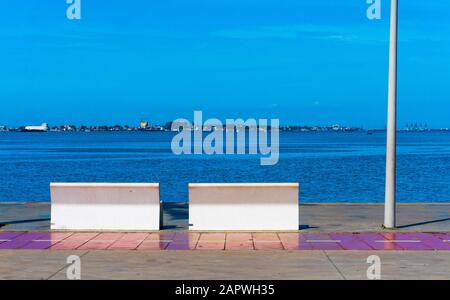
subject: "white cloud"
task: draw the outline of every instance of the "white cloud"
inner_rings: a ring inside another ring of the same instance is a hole
[[[296,24],[292,25],[268,26],[262,26],[253,28],[239,29],[226,29],[214,32],[213,35],[219,37],[239,39],[268,39],[272,38],[279,39],[295,39],[299,38],[332,40],[351,41],[359,38],[356,34],[348,30],[345,32],[344,30],[327,26],[307,24]]]

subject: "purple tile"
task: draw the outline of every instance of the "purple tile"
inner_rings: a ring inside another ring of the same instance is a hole
[[[7,242],[25,233],[23,232],[0,232],[0,244],[6,242]]]
[[[395,236],[396,239],[401,240],[417,240],[421,243],[401,243],[404,248],[408,250],[450,250],[450,245],[448,245],[442,240],[435,235],[430,233],[397,233]]]
[[[445,242],[450,242],[450,233],[436,233],[430,234],[432,233],[428,234],[431,235],[440,239],[444,241]]]
[[[446,242],[446,240],[442,238],[444,237],[445,239],[445,235],[427,234],[423,233],[424,234],[420,234],[421,241],[428,246],[431,247],[435,250],[450,250],[450,242]]]
[[[379,233],[359,233],[361,234],[357,234],[357,236],[358,240],[362,241],[367,244],[372,248],[375,250],[405,250],[402,246],[397,243],[393,242],[393,238],[392,233],[388,233],[389,236],[384,236],[383,234]]]
[[[434,250],[434,248],[426,244],[423,240],[424,238],[428,238],[428,234],[416,233],[397,233],[391,238],[395,238],[396,241],[406,250]]]
[[[313,245],[305,240],[307,240],[305,236],[305,234],[300,234],[299,237],[299,241],[298,246],[299,250],[314,250]]]
[[[195,249],[196,246],[200,235],[199,233],[179,232],[174,235],[173,234],[162,238],[162,240],[170,241],[165,249],[166,250],[191,250]]]
[[[340,244],[340,240],[337,240],[331,237],[330,234],[305,234],[304,237],[305,237],[305,241],[311,245],[313,249],[318,250],[341,250],[343,249],[341,245]]]
[[[373,248],[363,241],[357,238],[357,234],[347,233],[342,234],[340,233],[333,233],[329,235],[331,238],[336,240],[340,240],[340,242],[339,243],[344,250],[373,250]]]
[[[19,249],[25,246],[34,240],[46,235],[46,233],[36,233],[30,232],[32,233],[25,233],[16,237],[9,241],[0,244],[0,249]]]
[[[74,233],[70,233],[68,232],[66,233],[47,233],[37,239],[32,240],[32,241],[21,248],[22,249],[47,249],[59,242],[60,242],[71,236]]]

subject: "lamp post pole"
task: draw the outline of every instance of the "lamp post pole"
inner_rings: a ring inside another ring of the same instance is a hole
[[[386,158],[385,208],[384,221],[384,228],[395,228],[396,224],[396,123],[397,81],[397,52],[398,30],[398,0],[391,0],[390,34],[390,45],[389,68],[388,102],[388,114],[387,135]]]

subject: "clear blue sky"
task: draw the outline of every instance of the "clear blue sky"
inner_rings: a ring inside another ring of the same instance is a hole
[[[82,21],[69,21],[66,17],[66,0],[10,0],[0,8],[0,124],[15,126],[32,123],[69,124],[136,124],[142,117],[154,124],[181,117],[192,118],[194,110],[203,110],[205,117],[230,118],[279,118],[282,124],[314,124],[323,125],[333,123],[370,127],[384,127],[386,122],[389,0],[382,0],[382,21],[369,21],[366,16],[366,0],[194,0],[134,1],[114,0],[82,0]],[[400,4],[399,39],[399,121],[401,127],[407,122],[425,122],[434,127],[450,126],[450,0],[402,0]]]

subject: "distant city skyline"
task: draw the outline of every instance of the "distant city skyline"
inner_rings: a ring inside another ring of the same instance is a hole
[[[324,126],[332,124],[370,128],[384,128],[386,123],[389,21],[389,1],[382,0],[382,20],[367,20],[366,11],[368,6],[365,0],[341,1],[286,0],[281,3],[274,0],[220,0],[208,2],[199,0],[158,2],[138,0],[126,5],[120,0],[82,1],[82,19],[70,21],[66,17],[66,1],[43,0],[39,1],[15,0],[4,7],[0,32],[0,56],[2,60],[0,72],[0,124],[12,127],[42,124],[106,125],[122,124],[135,125],[144,118],[154,125],[179,118],[190,118],[194,110],[202,110],[208,118],[254,118],[279,119],[282,125],[309,125]],[[400,4],[399,36],[398,124],[400,129],[407,123],[427,123],[430,128],[449,128],[450,94],[450,20],[448,16],[450,2],[443,0],[426,1],[410,0]]]
[[[21,131],[28,128],[45,127],[49,131],[130,131],[141,130],[164,131],[170,131],[171,127],[172,121],[169,121],[161,123],[151,123],[146,120],[142,120],[136,124],[124,124],[126,123],[108,124],[53,124],[43,123],[39,125],[35,124],[23,124],[19,126],[14,126],[0,125],[0,131]],[[326,125],[308,124],[280,124],[279,128],[284,131],[363,131],[384,130],[387,128],[373,128],[361,126],[350,126],[345,124],[331,123]],[[399,126],[397,130],[404,131],[449,131],[450,127],[430,127],[427,122],[416,122],[414,123],[407,123],[403,126]],[[208,131],[212,130],[211,126],[205,126],[205,130]],[[191,122],[191,126],[196,127],[194,122],[188,120],[186,121]]]

